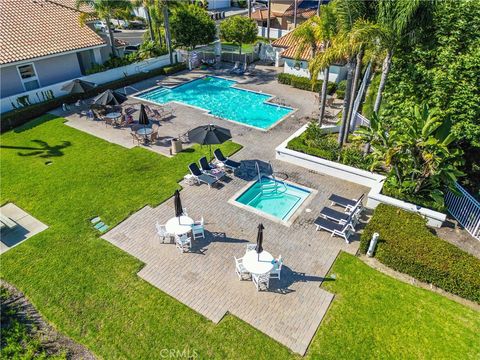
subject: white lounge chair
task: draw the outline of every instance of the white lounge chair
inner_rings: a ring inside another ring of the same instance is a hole
[[[357,199],[350,199],[342,197],[338,195],[332,194],[329,198],[330,202],[331,200],[331,205],[337,205],[341,207],[344,207],[347,211],[351,212],[354,208],[362,204],[362,200],[363,200],[365,194],[363,194]]]
[[[191,248],[191,238],[186,235],[182,235],[180,236],[176,236],[175,238],[176,248],[177,248],[183,253],[187,251]]]
[[[243,258],[236,259],[238,258],[234,257],[235,261],[235,271],[240,280],[250,279],[251,275],[243,265]]]
[[[270,278],[276,278],[280,280],[281,278],[281,271],[283,264],[283,260],[281,254],[278,259],[277,258],[274,267],[274,268],[270,273]]]
[[[191,173],[197,182],[198,183],[205,183],[210,187],[215,183],[219,180],[218,179],[210,175],[202,173],[201,171],[195,163],[192,163],[188,166]]]
[[[320,216],[326,219],[337,222],[341,224],[344,224],[351,220],[353,227],[357,224],[361,215],[362,210],[362,206],[360,204],[356,206],[350,211],[342,212],[326,207],[324,207],[320,212]]]
[[[256,287],[258,292],[259,291],[263,289],[266,290],[269,288],[269,281],[270,277],[268,273],[266,274],[252,274],[252,280]]]
[[[163,243],[166,238],[172,239],[170,238],[174,235],[167,232],[166,227],[165,225],[162,225],[157,222],[156,223],[156,228],[158,237],[162,239],[162,241]]]
[[[330,232],[332,237],[336,235],[345,239],[346,242],[349,243],[349,237],[356,232],[351,222],[349,220],[347,223],[343,224],[331,221],[321,217],[318,217],[314,222],[317,231],[324,230]]]

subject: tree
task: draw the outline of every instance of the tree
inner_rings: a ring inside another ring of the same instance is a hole
[[[120,10],[130,9],[132,7],[132,3],[128,0],[117,0],[113,1],[109,0],[76,0],[76,8],[79,9],[81,5],[85,5],[90,6],[93,10],[95,16],[104,20],[107,27],[109,43],[113,56],[117,56],[115,45],[113,31],[111,27],[111,21],[112,15],[115,11]],[[90,18],[92,17],[92,14],[82,13],[80,15],[80,22],[83,24]]]
[[[415,198],[431,198],[439,207],[443,207],[444,190],[448,188],[453,190],[457,178],[464,175],[458,168],[463,164],[462,156],[463,152],[452,145],[457,136],[451,132],[451,122],[441,118],[439,109],[430,109],[425,103],[421,106],[415,106],[408,116],[402,119],[400,124],[393,126],[386,122],[375,113],[370,127],[362,127],[355,132],[362,141],[371,143],[373,151],[370,155],[373,159],[371,170],[380,170],[388,175],[383,189],[389,194],[409,200],[415,200]]]
[[[241,54],[243,44],[251,44],[256,40],[258,31],[256,22],[252,19],[246,17],[240,16],[235,16],[225,19],[220,25],[220,36],[223,40],[237,44],[239,47],[239,53]]]
[[[148,25],[150,41],[151,41],[155,42],[155,38],[152,20],[151,13],[151,8],[154,7],[154,0],[135,0],[134,3],[135,6],[140,7],[140,6],[144,8],[145,9],[147,24]]]
[[[433,11],[435,2],[431,0],[423,2],[419,0],[405,1],[379,0],[378,4],[377,23],[383,26],[387,31],[388,36],[384,36],[382,45],[386,50],[386,54],[383,62],[381,78],[373,111],[378,113],[380,106],[383,92],[385,88],[387,78],[390,71],[394,50],[406,35],[413,41],[415,38],[415,33],[430,20],[428,15]]]
[[[320,112],[318,122],[320,127],[324,117],[326,102],[327,90],[329,75],[329,64],[326,65],[318,61],[317,54],[330,46],[330,43],[336,31],[336,21],[331,5],[322,5],[322,11],[320,16],[315,16],[298,27],[293,34],[298,42],[298,45],[296,57],[298,58],[305,48],[310,47],[311,51],[311,59],[309,62],[309,69],[313,86],[314,86],[318,78],[318,74],[323,70],[324,76],[320,96]]]
[[[198,45],[211,43],[215,40],[216,30],[215,23],[204,9],[198,6],[190,4],[186,6],[182,6],[175,9],[171,18],[171,31],[176,44],[192,50]]]

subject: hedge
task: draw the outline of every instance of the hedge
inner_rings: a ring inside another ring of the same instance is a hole
[[[337,88],[336,92],[338,100],[339,99],[344,99],[346,90],[346,80],[342,80],[337,84]]]
[[[169,75],[186,69],[185,63],[179,63],[172,66],[168,66],[156,69],[145,73],[141,73],[129,76],[110,82],[102,84],[91,90],[83,94],[71,94],[52,99],[44,102],[34,104],[7,112],[1,115],[0,128],[0,132],[4,132],[24,124],[30,120],[42,115],[47,112],[59,107],[64,103],[73,103],[80,99],[85,99],[90,98],[108,89],[120,88],[149,78],[154,76],[163,75]]]
[[[312,90],[312,83],[309,78],[301,77],[290,74],[284,73],[280,73],[277,79],[279,83],[289,85],[300,89],[309,91],[320,92],[323,83],[322,79],[317,81]],[[333,82],[328,82],[327,89],[328,94],[333,94],[336,89],[336,84]]]
[[[371,220],[366,227],[361,237],[360,251],[366,254],[372,234],[376,231],[380,235],[375,254],[377,259],[394,270],[407,274],[421,281],[432,284],[444,290],[470,300],[480,303],[480,260],[434,235],[426,226],[426,220],[417,214],[409,212],[381,203],[376,209]]]

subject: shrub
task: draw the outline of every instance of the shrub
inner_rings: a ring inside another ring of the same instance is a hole
[[[342,80],[337,84],[336,93],[338,99],[344,99],[345,95],[346,87],[346,80]]]
[[[372,235],[375,231],[380,234],[375,256],[378,260],[395,270],[408,274],[421,281],[430,283],[449,292],[470,300],[480,303],[480,260],[432,234],[426,226],[426,220],[417,214],[409,212],[381,203],[376,209],[372,218],[362,234],[360,247],[361,253],[366,253]]]
[[[312,88],[312,83],[309,78],[301,77],[290,74],[284,73],[280,73],[277,78],[278,82],[284,84],[292,86],[300,89],[309,91],[320,92],[323,82],[322,80],[318,80]],[[327,93],[331,95],[335,92],[336,84],[330,81],[327,86]]]
[[[79,99],[85,99],[90,98],[108,89],[120,88],[147,79],[151,77],[165,74],[169,75],[185,69],[186,67],[184,63],[179,63],[172,66],[168,66],[160,68],[144,73],[140,73],[119,79],[108,83],[102,84],[84,94],[70,94],[39,103],[16,109],[2,114],[0,125],[0,130],[2,133],[9,130],[24,124],[30,120],[35,118],[62,105],[64,103],[73,103]]]

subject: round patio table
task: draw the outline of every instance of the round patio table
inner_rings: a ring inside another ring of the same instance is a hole
[[[244,255],[242,263],[248,272],[259,275],[269,273],[273,269],[274,265],[273,263],[274,259],[272,255],[268,252],[264,250],[259,254],[257,254],[256,250],[250,250]]]
[[[152,134],[153,130],[153,129],[149,127],[144,127],[146,128],[141,128],[136,131],[137,134],[141,136],[147,136]]]
[[[106,113],[105,117],[115,120],[121,117],[121,113],[119,112],[112,112],[107,114]]]
[[[182,235],[187,233],[191,231],[192,229],[192,225],[194,224],[194,220],[187,216],[180,216],[180,222],[178,217],[174,217],[168,220],[166,224],[165,223],[166,231],[171,234]]]

